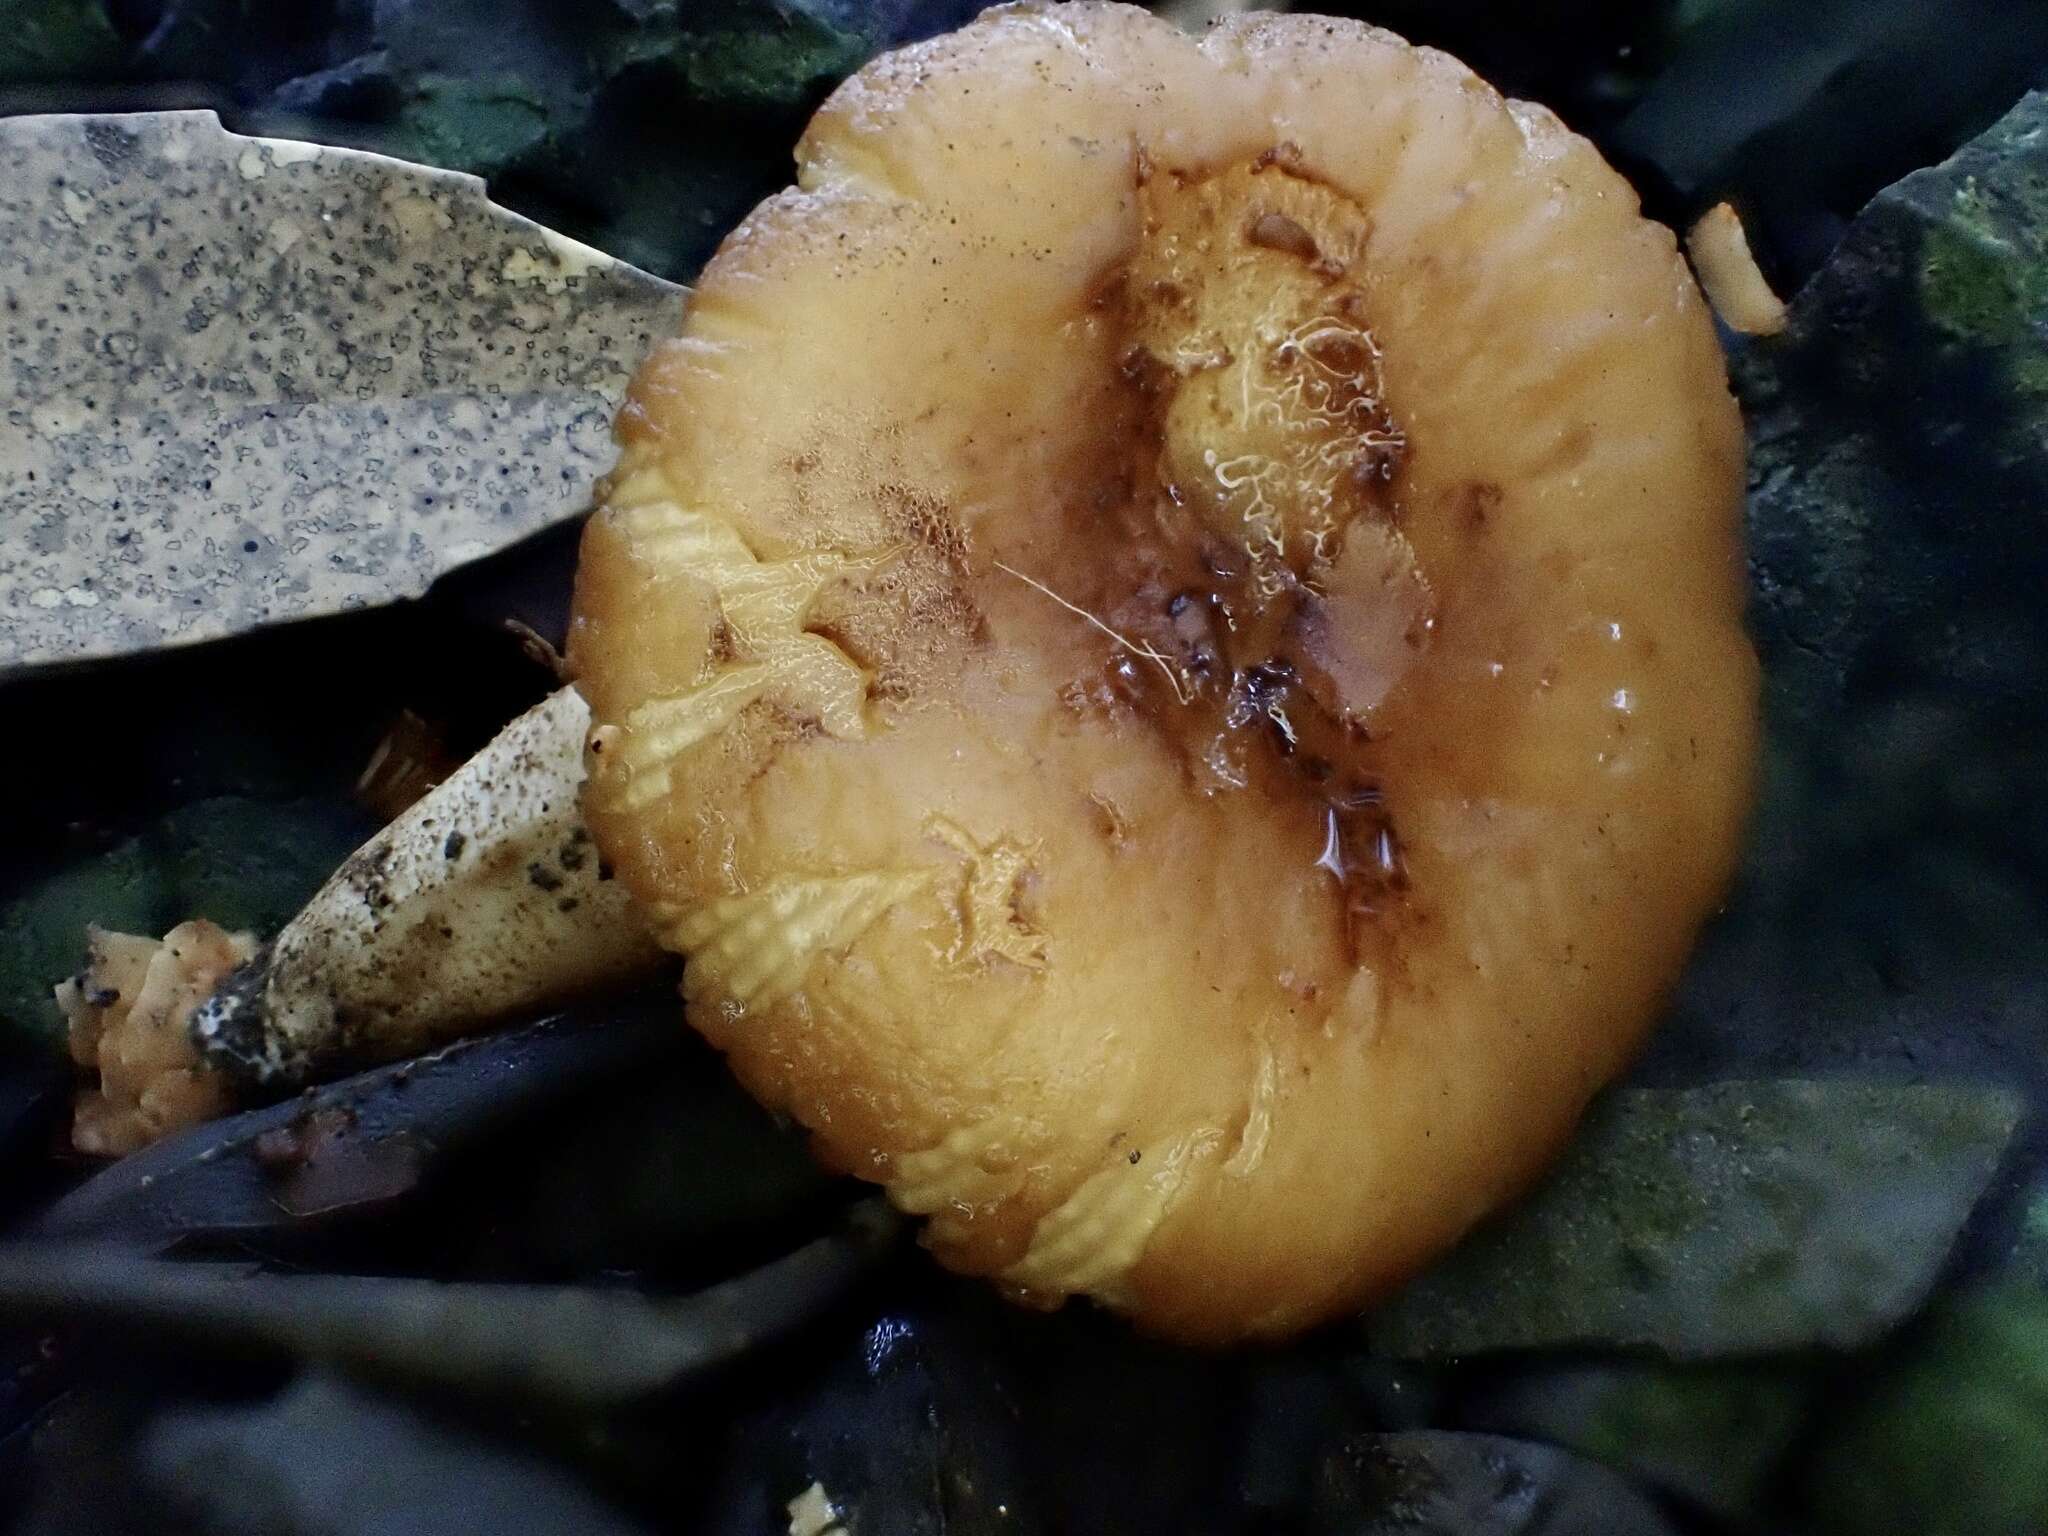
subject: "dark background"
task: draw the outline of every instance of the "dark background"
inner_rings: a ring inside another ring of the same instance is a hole
[[[687,279],[741,213],[787,178],[789,146],[824,90],[879,47],[956,25],[979,8],[967,0],[74,0],[0,2],[0,112],[211,106],[232,129],[369,147],[487,177],[499,201],[666,276]],[[1991,122],[2048,68],[2048,6],[2026,0],[1385,0],[1323,8],[1360,16],[1456,54],[1505,91],[1549,104],[1635,178],[1654,216],[1680,223],[1725,196],[1744,209],[1768,275],[1791,286],[1818,265],[1851,215],[1882,186],[1945,155]]]

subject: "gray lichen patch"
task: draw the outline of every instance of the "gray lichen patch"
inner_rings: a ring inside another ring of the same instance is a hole
[[[0,345],[0,670],[175,645],[420,594],[439,574],[578,512],[611,458],[609,423],[639,356],[675,326],[681,290],[491,205],[479,181],[355,151],[229,135],[209,112],[22,118],[0,122]]]

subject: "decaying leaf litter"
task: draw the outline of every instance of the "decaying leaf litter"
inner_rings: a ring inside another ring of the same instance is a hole
[[[1998,646],[1974,630],[1970,593],[2025,590],[2031,480],[2041,452],[2019,403],[2038,342],[2039,296],[2024,275],[2041,227],[2024,195],[2034,178],[2036,104],[2030,104],[1949,172],[1929,176],[1873,210],[1815,289],[1801,298],[1786,342],[1749,348],[1737,365],[1754,432],[1758,627],[1773,682],[1773,785],[1748,884],[1641,1073],[1651,1091],[1737,1077],[1859,1078],[1848,1090],[1867,1131],[1869,1078],[1947,1083],[1986,1113],[1966,1163],[1995,1191],[1950,1267],[1968,1275],[2006,1251],[2028,1252],[2022,1206],[2007,1185],[2037,1164],[2035,1120],[2021,1120],[2017,1148],[1998,1159],[2011,1118],[1994,1084],[2037,1092],[2038,1051],[2014,1052],[2014,1041],[2039,1039],[2035,982],[2015,961],[2030,913],[2027,868],[2037,831],[2001,792],[2007,775],[2039,761],[2038,634],[2015,606]],[[1975,1308],[1961,1336],[2038,1337],[2024,1290],[1936,1304],[1934,1318],[1901,1345],[1926,1349],[1960,1333],[1938,1321],[1954,1304]],[[1937,1365],[1877,1395],[1853,1432],[1888,1435],[1942,1465],[1924,1425],[1937,1411],[1910,1382],[1944,1379]],[[1796,1330],[1746,1369],[1807,1391],[1846,1370],[1885,1380],[1887,1355],[1811,1355]],[[1373,1427],[1391,1419],[1384,1374],[1350,1343],[1297,1367],[1334,1396],[1371,1405]],[[1514,1360],[1433,1368],[1437,1416],[1486,1428],[1463,1373],[1514,1371]],[[1901,357],[1933,362],[1937,382],[1903,392],[1891,437],[1871,426]],[[1793,1482],[1824,1512],[1856,1453],[1820,1454]],[[1186,1402],[1191,1443],[1234,1443],[1223,1395]],[[2018,1415],[1962,1449],[2025,1452],[2028,1423]],[[1095,1330],[1088,1345],[1142,1373],[1145,1353]],[[1983,749],[1980,779],[1951,773],[1957,732]],[[1946,487],[1948,520],[1910,516],[1918,499]],[[1957,522],[1980,531],[1961,558],[1936,536]],[[1299,1509],[1291,1474],[1264,1476],[1279,1506]],[[1849,508],[1859,520],[1894,517],[1889,540],[1839,522]],[[936,1493],[905,1515],[906,1529],[951,1507]],[[933,1329],[906,1319],[895,1351],[918,1348]],[[1815,482],[1814,464],[1854,479],[1855,495]],[[1636,1465],[1637,1475],[1687,1494],[1683,1477]],[[932,1465],[947,1468],[964,1451],[941,1436]],[[1027,1394],[1013,1361],[996,1400]],[[1900,543],[1912,551],[1911,583],[1887,559]],[[1948,1203],[1967,1209],[1973,1193],[1965,1176]],[[1266,1460],[1292,1468],[1298,1454],[1265,1449]],[[1979,430],[1986,420],[2000,425],[1988,456]],[[2005,1346],[1997,1369],[2025,1359],[2025,1349]],[[1564,1438],[1528,1418],[1516,1432]],[[1944,1249],[1954,1221],[1942,1220],[1931,1242]],[[1645,1265],[1621,1264],[1619,1273],[1639,1285]],[[1637,1343],[1620,1332],[1581,1343]],[[1775,596],[1801,593],[1790,611]]]

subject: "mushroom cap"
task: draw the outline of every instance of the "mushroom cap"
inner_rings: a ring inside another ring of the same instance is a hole
[[[644,364],[619,424],[623,454],[584,542],[570,657],[593,712],[586,807],[593,835],[686,964],[687,1013],[759,1099],[804,1124],[829,1163],[885,1185],[943,1262],[1043,1306],[1085,1293],[1171,1338],[1212,1341],[1287,1333],[1382,1295],[1533,1179],[1640,1042],[1735,865],[1756,754],[1756,662],[1742,627],[1742,432],[1711,321],[1673,240],[1588,144],[1445,57],[1361,24],[1300,15],[1236,17],[1193,39],[1132,6],[1001,6],[957,33],[876,59],[829,98],[798,146],[798,185],[756,208],[701,276],[681,331]]]

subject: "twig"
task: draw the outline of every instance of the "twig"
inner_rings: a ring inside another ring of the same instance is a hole
[[[1178,702],[1184,705],[1190,702],[1192,696],[1180,674],[1165,655],[1148,642],[1140,644],[1119,633],[1093,614],[1066,599],[1042,582],[996,559],[994,566],[1018,579],[1084,620],[1131,653],[1156,664],[1167,678]]]

